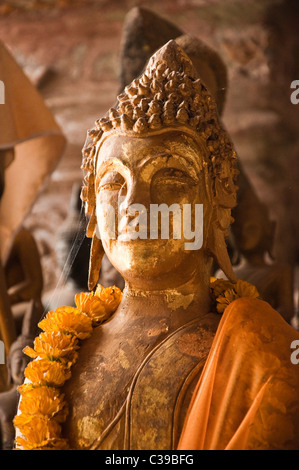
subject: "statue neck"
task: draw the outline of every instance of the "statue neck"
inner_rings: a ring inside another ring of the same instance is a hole
[[[139,318],[143,320],[146,328],[146,322],[152,323],[156,320],[160,322],[161,318],[168,324],[169,331],[174,330],[185,324],[210,312],[210,276],[197,276],[196,279],[191,279],[185,283],[172,288],[146,290],[127,283],[123,292],[123,297],[120,308],[117,313],[125,322],[137,320]]]

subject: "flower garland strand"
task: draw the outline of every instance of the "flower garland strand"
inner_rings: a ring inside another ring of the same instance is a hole
[[[239,280],[235,283],[222,279],[217,279],[214,277],[210,277],[210,292],[213,304],[212,309],[218,313],[223,313],[227,306],[235,300],[239,298],[246,297],[260,298],[260,295],[258,291],[255,286],[247,282],[248,281]]]
[[[66,419],[68,412],[68,408],[61,390],[64,384],[71,376],[71,367],[76,362],[81,341],[91,336],[93,328],[102,324],[109,319],[116,310],[122,298],[122,292],[116,286],[105,288],[99,285],[94,293],[80,293],[75,296],[76,307],[65,306],[49,312],[46,316],[38,325],[43,332],[34,340],[34,348],[26,347],[23,352],[33,359],[26,368],[24,374],[27,382],[18,388],[21,398],[19,408],[19,413],[14,419],[14,425],[19,431],[21,435],[16,437],[16,449],[23,450],[65,450],[69,449],[67,440],[61,437],[61,425]],[[223,313],[226,307],[237,298],[244,297],[259,297],[259,293],[254,286],[244,281],[238,280],[236,284],[222,279],[210,278],[210,291],[213,304],[213,310],[219,313]]]
[[[66,420],[68,409],[61,389],[64,384],[71,376],[71,367],[76,362],[81,341],[91,336],[93,328],[102,324],[110,318],[117,308],[122,298],[122,292],[116,286],[105,288],[99,285],[94,293],[82,293],[75,296],[76,307],[59,307],[54,311],[50,311],[38,325],[43,332],[35,339],[33,348],[27,346],[23,352],[33,359],[26,368],[24,374],[27,382],[18,388],[21,398],[19,408],[19,413],[14,419],[14,424],[21,435],[16,437],[16,449],[23,450],[66,450],[70,448],[66,439],[61,438],[61,424]]]

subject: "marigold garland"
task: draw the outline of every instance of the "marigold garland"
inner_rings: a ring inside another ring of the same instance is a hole
[[[227,306],[236,299],[244,297],[248,297],[259,298],[260,294],[254,285],[242,280],[237,280],[237,282],[233,283],[227,280],[221,279],[217,279],[214,277],[210,277],[210,290],[214,309],[219,313],[223,313]]]
[[[89,337],[94,327],[98,326],[108,320],[118,307],[122,297],[122,292],[116,286],[105,288],[99,284],[95,292],[76,294],[75,299],[76,307],[65,306],[49,312],[46,316],[38,325],[43,331],[34,341],[34,348],[26,347],[23,352],[34,360],[29,363],[25,370],[25,376],[28,382],[18,388],[21,398],[19,408],[19,413],[14,419],[14,425],[21,435],[16,437],[16,449],[23,450],[66,450],[70,448],[66,439],[61,438],[61,424],[66,420],[68,409],[61,389],[64,384],[71,376],[71,367],[76,362],[81,341]],[[257,289],[252,285],[244,281],[238,280],[235,284],[222,279],[210,278],[210,291],[215,310],[221,314],[231,302],[240,297],[260,297]]]
[[[94,293],[82,293],[75,296],[76,307],[65,306],[49,312],[46,316],[38,325],[43,332],[35,339],[33,347],[26,347],[23,352],[34,360],[29,363],[24,373],[27,382],[18,388],[21,398],[19,408],[19,413],[14,419],[14,425],[21,435],[16,437],[16,450],[67,450],[69,447],[66,439],[61,438],[61,425],[65,420],[68,413],[68,409],[61,389],[64,384],[71,376],[71,367],[76,362],[81,341],[87,338],[92,334],[93,328],[107,321],[116,310],[122,298],[122,292],[116,286],[105,288],[99,285]]]

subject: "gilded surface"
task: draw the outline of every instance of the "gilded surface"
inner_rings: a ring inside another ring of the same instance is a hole
[[[93,337],[81,348],[79,361],[73,370],[73,376],[65,388],[66,396],[72,404],[72,410],[64,429],[69,439],[72,448],[89,449],[167,449],[176,448],[191,396],[212,343],[219,319],[219,315],[209,314],[198,320],[194,320],[170,334],[165,334],[162,326],[160,331],[146,335],[147,345],[141,339],[140,324],[134,323],[134,338],[126,338],[127,328],[123,334],[119,333],[119,340],[122,345],[121,350],[115,340],[110,346],[108,355],[100,337],[100,328],[94,332]],[[113,326],[113,319],[107,326],[108,331]],[[94,367],[86,367],[87,363],[94,362]],[[88,361],[80,358],[84,356],[88,357]],[[107,334],[103,325],[103,333]]]
[[[230,279],[234,277],[226,250],[225,239],[230,221],[230,210],[235,204],[235,154],[228,136],[218,120],[215,102],[197,75],[190,60],[174,41],[169,41],[151,60],[144,74],[125,89],[118,99],[118,106],[109,110],[107,117],[97,121],[95,129],[91,130],[83,154],[83,167],[87,172],[82,195],[90,220],[87,235],[93,239],[89,285],[93,289],[103,251],[125,280],[126,284],[121,304],[109,322],[95,330],[91,338],[83,345],[71,379],[65,387],[66,397],[71,406],[64,432],[73,448],[108,449],[167,449],[176,448],[193,388],[210,349],[219,319],[210,312],[210,274],[214,257]],[[152,204],[179,205],[181,212],[186,203],[190,206],[193,220],[196,206],[203,205],[203,245],[201,249],[185,249],[186,236],[175,237],[174,222],[170,218],[169,237],[161,237],[161,220],[158,226],[158,238],[122,237],[132,232],[130,208],[136,204],[141,204],[149,221]],[[121,222],[116,237],[111,237],[109,232],[111,211],[104,210],[107,206]]]

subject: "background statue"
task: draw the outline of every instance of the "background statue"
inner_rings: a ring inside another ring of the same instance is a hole
[[[232,231],[234,236],[236,247],[240,255],[240,262],[234,268],[234,272],[238,278],[248,281],[256,286],[262,298],[275,308],[289,323],[294,316],[293,277],[293,271],[290,265],[284,265],[273,262],[272,251],[275,233],[275,222],[270,220],[267,208],[261,201],[257,200],[251,192],[244,191],[233,213],[235,221],[232,225]]]
[[[14,235],[21,225],[24,219],[49,176],[54,170],[61,156],[65,146],[65,139],[51,112],[46,106],[42,98],[2,42],[0,42],[0,77],[5,87],[5,104],[0,106],[0,125],[1,129],[0,142],[0,149],[14,155],[5,171],[5,188],[1,199],[0,212],[0,242],[2,263],[5,263],[14,239]],[[24,162],[26,162],[26,171],[24,171]]]
[[[8,295],[16,328],[16,333],[18,336],[21,332],[24,315],[28,307],[27,304],[34,300],[39,311],[40,316],[42,316],[44,309],[42,302],[43,278],[42,268],[37,244],[33,236],[27,228],[21,227],[17,233],[5,264],[4,268]]]
[[[174,39],[191,59],[195,68],[210,92],[216,101],[219,114],[222,114],[224,107],[228,84],[227,71],[226,66],[218,53],[198,38],[189,35],[175,25],[148,8],[140,7],[134,7],[127,14],[124,21],[121,45],[120,72],[120,92],[137,77],[142,73],[150,57],[161,47],[168,41]]]
[[[5,449],[12,445],[13,426],[12,421],[17,405],[16,385],[22,382],[24,369],[27,361],[22,352],[25,343],[32,341],[36,333],[36,325],[43,312],[41,300],[43,281],[40,259],[36,243],[33,236],[23,225],[24,220],[47,179],[55,168],[64,150],[65,138],[50,111],[45,105],[41,97],[3,43],[0,40],[0,79],[4,85],[4,104],[0,104],[0,196],[0,301],[0,336],[4,341],[9,364],[0,367],[1,375],[6,376],[0,395],[1,441]]]

